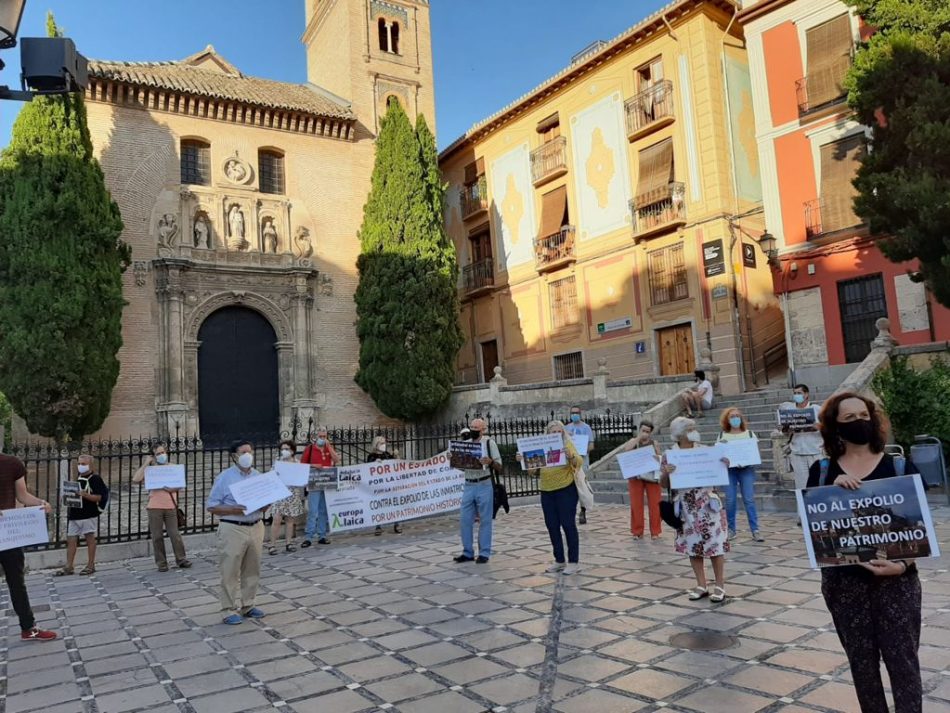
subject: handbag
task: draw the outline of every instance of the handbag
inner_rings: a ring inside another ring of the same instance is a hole
[[[574,469],[574,481],[578,494],[580,504],[582,508],[587,509],[593,507],[594,503],[594,493],[588,481],[587,475],[582,465]]]
[[[178,506],[177,493],[170,493],[175,508],[178,528],[181,529],[185,528],[187,524],[187,518],[183,509]]]
[[[667,488],[667,498],[663,499],[659,504],[660,514],[663,521],[669,526],[678,531],[682,530],[684,524],[682,520],[676,513],[675,505],[673,501],[671,488]]]

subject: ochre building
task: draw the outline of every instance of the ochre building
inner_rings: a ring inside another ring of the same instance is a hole
[[[564,70],[477,125],[443,151],[440,164],[449,185],[447,224],[458,250],[461,268],[462,323],[468,337],[458,360],[458,383],[487,381],[500,364],[509,383],[545,382],[591,376],[605,358],[612,378],[653,378],[688,373],[709,356],[719,368],[721,390],[731,394],[764,382],[767,371],[784,371],[784,329],[767,262],[757,243],[764,229],[749,68],[735,5],[728,0],[683,0],[673,3],[608,42],[598,42],[576,56]]]
[[[100,435],[199,433],[206,437],[274,436],[297,418],[332,424],[373,423],[380,417],[373,403],[353,381],[358,359],[354,302],[359,225],[370,183],[378,119],[393,97],[413,116],[421,112],[435,128],[428,4],[426,0],[306,0],[306,26],[303,30],[309,83],[298,85],[249,77],[209,47],[183,60],[150,62],[92,61],[86,98],[93,141],[111,193],[120,207],[134,262],[126,274],[121,368],[110,415]]]

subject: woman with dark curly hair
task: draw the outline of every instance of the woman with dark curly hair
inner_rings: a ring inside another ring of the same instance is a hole
[[[922,713],[922,686],[918,655],[921,624],[921,586],[914,561],[874,559],[858,565],[840,566],[822,569],[822,592],[850,665],[856,693],[862,713],[889,713],[880,671],[882,657],[889,675],[895,704],[895,713]],[[857,491],[865,481],[898,476],[893,461],[884,451],[887,423],[884,415],[873,401],[854,393],[844,392],[834,396],[826,402],[821,412],[820,429],[827,458],[812,464],[807,487],[833,485]]]

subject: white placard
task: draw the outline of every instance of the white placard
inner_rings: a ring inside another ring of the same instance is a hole
[[[626,479],[636,478],[644,475],[651,474],[659,470],[660,464],[653,447],[641,447],[628,452],[621,453],[616,457],[621,470],[622,475]]]
[[[146,490],[153,490],[166,488],[173,489],[182,489],[186,487],[186,480],[185,465],[175,464],[173,465],[151,466],[146,467],[145,472],[145,486]]]
[[[0,551],[32,545],[48,543],[49,538],[46,515],[43,507],[25,507],[0,511]]]
[[[279,461],[275,463],[275,471],[282,482],[287,486],[306,487],[308,483],[310,471],[310,464]]]
[[[517,450],[522,456],[522,470],[560,466],[567,463],[563,437],[561,433],[555,433],[537,436],[517,438]]]
[[[289,497],[291,493],[275,472],[270,471],[266,473],[245,478],[229,486],[232,495],[236,502],[245,508],[245,515],[262,509],[282,499]]]
[[[588,451],[590,438],[587,434],[582,434],[578,433],[570,435],[571,440],[580,456],[584,457],[588,455]]]
[[[740,467],[761,465],[762,461],[758,440],[750,437],[720,442],[717,446],[720,450],[722,455],[729,459],[730,463],[730,467]]]
[[[685,489],[728,485],[729,481],[727,466],[720,460],[725,456],[718,446],[712,447],[697,447],[685,449],[671,449],[666,452],[666,459],[669,464],[675,466],[675,471],[670,475],[671,489]]]

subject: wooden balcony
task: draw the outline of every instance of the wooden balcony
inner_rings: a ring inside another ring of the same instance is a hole
[[[536,266],[537,272],[548,272],[576,262],[575,245],[575,226],[562,226],[558,232],[551,235],[537,238],[534,242]]]
[[[468,298],[477,296],[491,291],[494,287],[493,261],[493,257],[488,257],[463,267],[463,275],[464,295]]]
[[[563,175],[567,172],[566,138],[562,136],[549,141],[530,153],[530,157],[533,185],[538,186]]]
[[[811,240],[845,231],[866,232],[866,227],[859,217],[855,216],[851,207],[851,200],[850,195],[837,199],[829,205],[828,201],[820,198],[803,203],[805,224],[806,238]]]
[[[462,220],[468,220],[478,217],[487,212],[488,208],[488,198],[487,181],[484,175],[478,177],[475,183],[466,185],[459,189],[462,215]]]
[[[685,184],[681,182],[671,182],[664,188],[633,199],[629,203],[633,227],[633,236],[638,242],[651,236],[677,229],[686,224],[685,195]]]
[[[672,82],[668,80],[663,80],[644,90],[625,102],[626,123],[628,140],[632,141],[673,122],[675,118],[674,110]]]

